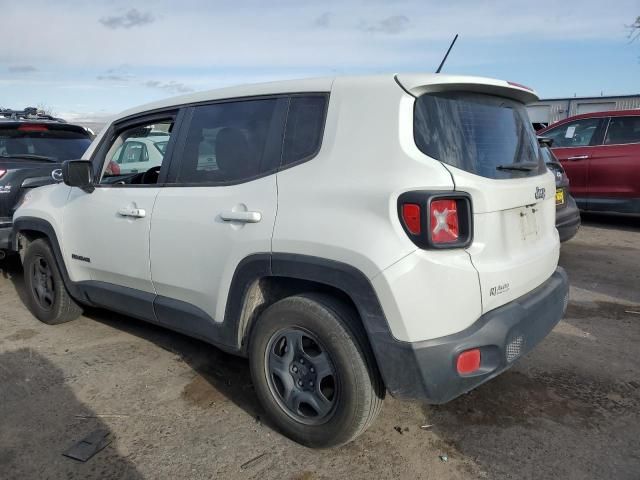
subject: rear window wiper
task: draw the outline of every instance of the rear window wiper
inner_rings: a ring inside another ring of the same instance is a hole
[[[0,157],[0,158],[21,159],[41,160],[44,161],[57,161],[57,159],[55,158],[41,155],[29,154],[16,154],[12,155],[8,155]]]
[[[500,165],[496,166],[496,170],[507,170],[524,171],[528,172],[539,168],[539,164],[530,162],[528,163],[522,163],[510,164]]]

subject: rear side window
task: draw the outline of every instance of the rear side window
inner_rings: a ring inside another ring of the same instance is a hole
[[[91,143],[91,139],[87,133],[62,129],[44,124],[40,125],[33,125],[26,124],[13,128],[0,128],[0,157],[9,157],[15,159],[24,159],[47,160],[59,162],[66,160],[81,158],[85,151]]]
[[[284,142],[282,164],[284,166],[306,160],[316,154],[320,147],[324,128],[327,98],[324,94],[315,96],[297,96],[291,98],[287,119]]]
[[[602,135],[597,135],[602,119],[600,118],[586,118],[567,123],[554,128],[542,134],[542,136],[553,140],[552,148],[571,147],[577,147],[593,145],[597,142],[597,137],[599,136],[601,141]]]
[[[224,183],[245,181],[275,170],[279,164],[282,139],[283,114],[287,99],[271,98],[230,102],[194,107],[193,114],[188,130],[177,179],[179,183],[195,184],[202,183]]]
[[[604,144],[621,144],[640,143],[640,116],[632,116],[628,117],[611,117]]]
[[[489,95],[466,92],[445,92],[423,95],[416,100],[414,115],[414,136],[416,144],[423,153],[444,163],[487,178],[508,178],[537,175],[545,172],[546,168],[539,151],[538,142],[527,114],[524,104],[505,98]]]

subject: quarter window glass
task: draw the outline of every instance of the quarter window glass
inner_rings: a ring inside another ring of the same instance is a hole
[[[542,134],[542,136],[553,139],[552,147],[571,147],[590,146],[596,132],[601,121],[600,117],[599,118],[584,119],[559,126],[547,132]]]
[[[215,183],[236,182],[249,179],[275,169],[279,159],[279,144],[277,151],[271,148],[270,131],[275,125],[277,99],[266,99],[231,102],[195,107],[187,135],[178,176],[178,183]]]
[[[321,143],[325,117],[325,113],[327,100],[326,96],[305,96],[303,97],[293,97],[291,100],[287,119],[283,152],[283,165],[285,165],[303,160],[315,154],[319,148]]]
[[[172,131],[173,121],[162,122],[138,126],[122,131],[114,141],[106,155],[106,160],[103,173],[100,183],[105,184],[123,183],[128,184],[139,184],[156,183],[159,171],[164,159],[164,153]],[[150,174],[144,175],[147,171]]]
[[[605,140],[605,144],[619,144],[640,143],[640,116],[635,116],[631,117],[612,117],[608,128]]]

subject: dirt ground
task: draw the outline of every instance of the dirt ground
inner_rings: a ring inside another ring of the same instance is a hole
[[[640,224],[640,220],[588,216],[578,236],[563,246],[560,263],[569,271],[572,297],[568,314],[544,342],[509,371],[480,388],[442,407],[400,402],[388,397],[380,417],[367,433],[344,448],[313,452],[277,434],[266,421],[252,390],[247,363],[221,352],[206,344],[120,315],[95,310],[78,320],[55,328],[40,323],[29,314],[20,298],[24,295],[21,270],[15,262],[4,263],[0,277],[0,479],[57,478],[189,478],[332,479],[387,478],[464,479],[468,478],[569,479],[640,479]],[[99,427],[111,430],[114,442],[84,464],[62,456],[62,452]]]

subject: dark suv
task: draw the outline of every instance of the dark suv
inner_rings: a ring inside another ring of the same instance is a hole
[[[68,124],[63,120],[39,112],[34,107],[20,111],[0,109],[0,259],[4,258],[9,247],[9,238],[12,227],[12,216],[18,204],[28,189],[61,181],[61,163],[66,160],[80,158],[92,141],[91,131],[79,125]]]

